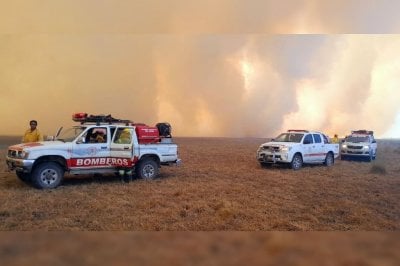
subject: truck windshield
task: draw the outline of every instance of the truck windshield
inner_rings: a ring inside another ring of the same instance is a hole
[[[291,142],[300,143],[302,139],[304,134],[298,133],[283,133],[281,134],[272,141],[275,142]]]
[[[369,140],[367,136],[350,136],[346,138],[346,141],[349,142],[355,143],[368,142]]]
[[[73,127],[61,131],[58,137],[57,136],[57,140],[60,140],[65,142],[69,142],[73,141],[77,137],[84,131],[85,127]]]

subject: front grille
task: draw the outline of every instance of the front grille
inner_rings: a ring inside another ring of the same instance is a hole
[[[364,147],[362,146],[355,146],[349,145],[348,148],[351,149],[361,149]]]
[[[275,146],[263,146],[263,150],[272,151],[270,152],[274,151],[277,152],[281,149],[279,147]]]

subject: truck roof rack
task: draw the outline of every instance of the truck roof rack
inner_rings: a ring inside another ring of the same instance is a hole
[[[114,118],[109,114],[110,115],[89,115],[86,113],[76,113],[72,115],[72,117],[73,121],[78,122],[82,124],[87,123],[96,123],[97,125],[104,124],[113,124],[117,123],[129,125],[133,124],[134,123],[130,120],[126,120]]]
[[[306,133],[310,131],[307,130],[295,129],[289,129],[288,132],[306,132]]]

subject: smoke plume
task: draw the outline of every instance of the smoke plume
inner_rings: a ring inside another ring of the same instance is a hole
[[[30,119],[37,119],[44,134],[52,135],[58,127],[72,125],[71,116],[73,112],[87,112],[93,114],[111,114],[115,117],[153,124],[164,121],[171,122],[175,136],[270,137],[290,128],[313,129],[344,135],[353,129],[373,129],[378,136],[398,137],[400,110],[398,103],[400,99],[400,36],[373,34],[378,33],[392,33],[399,29],[395,4],[391,1],[336,1],[331,3],[318,1],[243,1],[239,0],[205,1],[93,1],[41,1],[41,5],[17,0],[4,4],[0,11],[0,117],[3,124],[0,135],[22,134]],[[346,34],[330,35],[325,33],[348,33],[369,33],[361,35]],[[291,33],[324,33],[295,35]]]

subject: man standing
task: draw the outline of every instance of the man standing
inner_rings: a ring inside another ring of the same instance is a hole
[[[337,134],[335,134],[332,140],[332,143],[339,143],[339,139]]]
[[[35,120],[31,120],[30,123],[30,129],[26,130],[26,131],[22,139],[22,143],[33,142],[43,141],[43,136],[37,128],[37,121]]]

